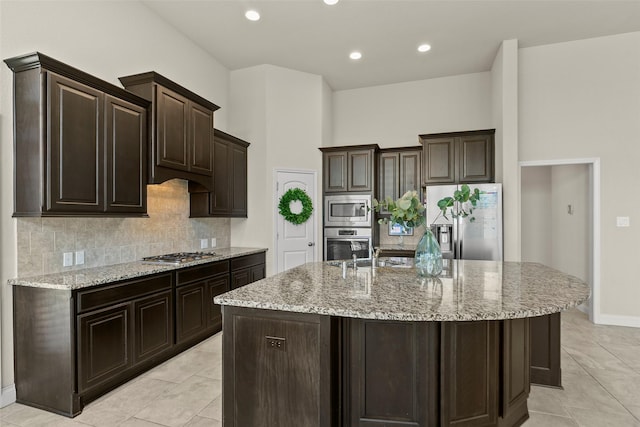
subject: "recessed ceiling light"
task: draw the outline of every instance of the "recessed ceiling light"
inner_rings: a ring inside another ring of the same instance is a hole
[[[260,14],[255,10],[248,10],[245,14],[245,16],[248,20],[253,21],[258,21],[260,18]]]
[[[333,5],[337,4],[339,0],[323,0],[325,4],[329,5]]]
[[[349,57],[354,60],[358,60],[361,59],[362,56],[361,52],[357,51],[355,51],[350,53]]]
[[[420,52],[426,52],[430,50],[431,48],[432,47],[428,44],[422,44],[416,49]]]

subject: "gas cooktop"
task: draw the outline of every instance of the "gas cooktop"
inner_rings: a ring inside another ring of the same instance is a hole
[[[217,256],[215,252],[180,252],[168,254],[145,257],[141,261],[145,263],[162,264],[171,264],[178,265],[198,260],[207,259]]]

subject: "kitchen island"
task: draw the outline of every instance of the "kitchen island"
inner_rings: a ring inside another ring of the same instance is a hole
[[[418,279],[414,268],[387,262],[391,267],[343,267],[340,262],[309,263],[217,297],[214,302],[223,305],[223,324],[224,426],[498,426],[519,426],[528,418],[527,401],[529,390],[529,318],[552,314],[575,306],[589,298],[589,287],[581,280],[540,264],[484,261],[452,261],[440,279]]]

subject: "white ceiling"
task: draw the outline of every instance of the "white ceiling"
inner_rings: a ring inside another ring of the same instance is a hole
[[[270,64],[324,76],[329,85],[335,90],[339,90],[485,71],[489,70],[502,40],[518,39],[520,48],[635,31],[640,31],[640,1],[588,0],[575,1],[553,0],[464,1],[400,0],[341,0],[336,6],[328,6],[319,0],[145,0],[144,4],[232,70],[263,64]],[[263,17],[257,22],[250,22],[243,17],[249,7],[258,10]],[[420,43],[431,43],[432,50],[422,55],[415,50]],[[360,61],[349,60],[348,53],[357,49],[364,55]]]

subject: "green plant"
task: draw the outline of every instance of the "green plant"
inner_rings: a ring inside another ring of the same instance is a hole
[[[469,221],[471,222],[475,221],[475,217],[470,216],[475,208],[480,197],[480,191],[477,187],[472,191],[467,184],[463,184],[460,190],[455,190],[453,196],[454,197],[446,197],[438,201],[437,205],[445,219],[449,219],[447,216],[447,209],[453,218],[462,217],[464,218],[469,217]]]
[[[297,187],[290,189],[284,193],[279,202],[278,209],[279,207],[279,213],[283,216],[285,220],[293,224],[298,225],[305,223],[309,218],[313,211],[313,204],[311,199],[305,191]],[[297,214],[293,213],[290,208],[290,204],[294,201],[300,201],[302,205],[302,211]]]
[[[390,221],[394,224],[399,224],[408,227],[417,227],[426,223],[426,219],[424,213],[425,209],[418,197],[417,191],[408,191],[401,197],[394,201],[390,196],[382,201],[373,200],[372,204],[375,211],[379,213],[383,209],[390,213],[390,218],[380,218],[377,223],[385,224]]]

